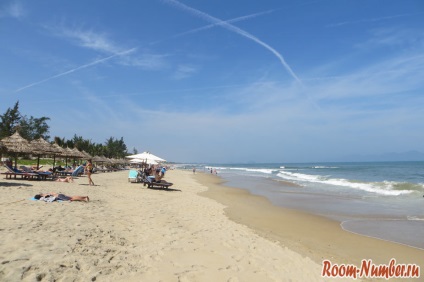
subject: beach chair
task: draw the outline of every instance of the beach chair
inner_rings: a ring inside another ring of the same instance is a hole
[[[139,182],[138,171],[135,170],[131,170],[129,171],[128,182],[135,183]]]
[[[78,177],[78,176],[83,174],[84,170],[84,166],[82,165],[78,166],[71,174],[72,177]]]
[[[36,174],[38,175],[38,179],[43,180],[48,180],[46,179],[52,180],[53,178],[53,173],[48,171],[35,171],[28,167],[24,166],[20,166],[20,168],[23,172]]]
[[[171,185],[172,187],[173,183],[167,182],[163,180],[155,181],[154,179],[147,177],[143,180],[143,184],[144,186],[147,185],[147,188],[155,188],[168,189]]]
[[[38,178],[38,174],[34,173],[27,172],[18,170],[19,169],[15,169],[7,165],[4,165],[8,171],[1,173],[5,175],[6,179],[12,179],[13,176],[13,179],[17,179],[17,176],[20,176],[22,180],[23,179],[27,179],[28,180]]]
[[[56,170],[54,173],[55,175],[60,176],[71,176],[73,172],[74,171],[70,171],[64,170],[60,171]]]

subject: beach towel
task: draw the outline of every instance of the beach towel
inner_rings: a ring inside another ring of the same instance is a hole
[[[45,198],[43,197],[39,199],[35,199],[34,197],[33,197],[28,200],[36,201],[51,202],[62,202],[62,200],[55,197],[49,197]],[[50,198],[52,199],[49,199]]]

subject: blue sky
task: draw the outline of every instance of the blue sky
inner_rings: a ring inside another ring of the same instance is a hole
[[[50,136],[71,138],[75,134],[101,144],[111,136],[123,139],[131,152],[134,146],[138,151],[150,151],[170,161],[195,162],[295,162],[342,160],[344,156],[359,154],[367,155],[414,150],[424,151],[424,2],[420,0],[301,0],[295,1],[273,0],[251,1],[232,0],[196,1],[191,0],[107,1],[52,1],[14,1],[2,0],[0,6],[0,113],[19,100],[22,114],[36,117],[49,116]]]

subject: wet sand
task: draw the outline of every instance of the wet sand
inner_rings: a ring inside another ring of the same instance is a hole
[[[335,263],[353,264],[359,267],[362,259],[371,259],[376,264],[388,264],[391,259],[395,258],[397,263],[416,264],[424,270],[424,251],[422,250],[390,242],[354,234],[343,230],[339,222],[301,211],[274,206],[270,201],[263,197],[254,195],[245,190],[226,186],[223,180],[215,175],[199,173],[194,177],[201,183],[209,187],[208,191],[200,194],[226,205],[225,213],[230,219],[247,226],[263,237],[277,242],[282,246],[286,247],[312,259],[320,265],[325,258]]]

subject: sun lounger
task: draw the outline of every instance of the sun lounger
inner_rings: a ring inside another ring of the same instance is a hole
[[[83,174],[84,172],[84,166],[81,165],[72,171],[66,170],[59,171],[55,171],[55,174],[58,176],[68,176],[77,177]]]
[[[72,177],[76,177],[83,174],[84,170],[84,166],[81,165],[79,166],[73,171],[71,175]]]
[[[13,179],[17,179],[17,176],[20,176],[21,179],[28,179],[26,180],[38,179],[38,174],[34,173],[31,173],[14,169],[6,165],[5,166],[8,171],[3,173],[1,173],[5,175],[6,179],[12,179],[13,176]]]
[[[128,181],[129,182],[135,183],[139,182],[138,171],[134,170],[130,170],[129,172]]]
[[[163,180],[157,181],[156,181],[153,179],[148,177],[143,180],[143,185],[147,185],[147,188],[157,188],[168,189],[171,185],[172,187],[173,183],[167,182]]]
[[[55,175],[60,176],[71,176],[73,172],[74,171],[61,170],[63,171],[55,171]]]
[[[42,180],[53,179],[53,173],[49,171],[35,171],[30,168],[29,168],[25,166],[20,166],[23,172],[36,174],[38,175],[38,179]]]

